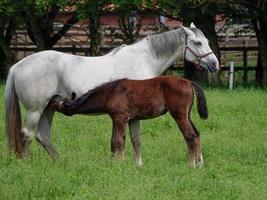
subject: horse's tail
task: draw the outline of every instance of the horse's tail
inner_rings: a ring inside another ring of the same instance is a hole
[[[22,144],[21,124],[22,123],[21,116],[20,108],[17,94],[16,93],[14,79],[14,74],[12,70],[13,69],[11,69],[8,76],[5,89],[5,124],[7,144],[10,151],[15,153],[19,156],[21,156],[22,152],[21,144]]]
[[[202,88],[197,84],[193,82],[191,82],[192,87],[197,98],[197,107],[199,115],[201,119],[207,119],[208,117],[208,111],[206,101],[205,95]]]

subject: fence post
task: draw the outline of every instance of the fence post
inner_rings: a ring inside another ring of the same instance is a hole
[[[230,62],[230,69],[229,84],[229,89],[232,90],[233,89],[234,77],[234,62]]]
[[[243,86],[245,87],[247,86],[248,78],[248,64],[247,60],[248,62],[248,57],[247,52],[248,54],[247,45],[247,41],[244,41],[243,56]]]

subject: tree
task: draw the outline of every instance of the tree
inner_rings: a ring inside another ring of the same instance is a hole
[[[123,40],[124,40],[126,44],[131,44],[136,41],[139,36],[139,32],[141,28],[141,17],[138,15],[139,11],[137,6],[138,5],[131,1],[125,1],[123,2],[118,3],[120,4],[115,4],[117,5],[116,12],[119,13],[119,27],[123,34]]]
[[[259,52],[259,55],[262,67],[263,74],[262,80],[262,84],[265,86],[267,86],[267,1],[265,0],[260,0],[262,1],[258,1],[258,4],[255,9],[257,13],[256,17],[257,16],[258,16],[256,20],[258,25],[257,27],[258,31]],[[256,26],[256,24],[253,25]]]
[[[258,44],[258,56],[256,70],[256,81],[258,85],[267,85],[267,53],[266,47],[267,43],[267,33],[266,29],[267,23],[267,0],[257,0],[253,1],[245,0],[241,0],[237,1],[224,1],[230,3],[231,12],[230,12],[229,16],[231,20],[228,22],[231,24],[245,24],[245,25],[242,31],[247,33],[247,30],[254,30],[257,38]]]
[[[90,55],[92,56],[96,56],[100,55],[100,44],[101,40],[100,21],[100,15],[110,10],[111,8],[109,7],[110,1],[106,0],[102,0],[94,1],[90,0],[86,0],[77,3],[77,10],[79,14],[79,17],[84,19],[87,18],[89,19],[89,23],[90,41]]]
[[[14,15],[14,8],[10,1],[6,0],[2,0],[1,2],[0,0],[0,66],[2,69],[0,76],[0,80],[5,80],[9,68],[13,63],[15,58],[14,54],[11,50],[10,45],[12,38],[18,23],[18,19],[16,15]]]
[[[23,18],[28,34],[33,43],[37,46],[38,51],[49,49],[51,49],[71,27],[75,23],[79,21],[75,13],[68,19],[64,23],[62,27],[55,33],[54,26],[54,21],[61,8],[62,10],[67,5],[72,5],[70,1],[66,0],[61,1],[51,0],[50,1],[44,0],[34,1],[22,0],[22,1],[17,5],[21,7],[17,9]]]

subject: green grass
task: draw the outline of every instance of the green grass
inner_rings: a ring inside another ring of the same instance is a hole
[[[267,92],[262,90],[248,89],[249,90],[239,89],[233,91],[223,90],[214,90],[206,89],[206,93],[210,117],[207,121],[200,120],[194,107],[192,118],[201,134],[204,160],[205,166],[201,169],[192,169],[187,166],[187,155],[185,143],[171,116],[167,115],[151,120],[143,121],[141,127],[142,157],[143,155],[144,166],[140,168],[135,167],[132,148],[127,133],[126,158],[123,162],[110,157],[111,122],[107,116],[91,117],[80,116],[66,117],[60,114],[56,114],[53,127],[53,142],[60,154],[60,160],[54,162],[49,158],[40,145],[33,141],[30,158],[26,160],[20,160],[10,156],[6,153],[3,135],[0,139],[0,199],[114,199],[194,199],[224,199],[229,200],[244,199],[267,200]],[[0,109],[3,111],[3,85],[0,89]],[[4,131],[4,112],[2,112],[0,127]]]

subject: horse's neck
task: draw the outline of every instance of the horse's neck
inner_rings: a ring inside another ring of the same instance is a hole
[[[135,44],[125,48],[125,52],[129,50],[130,49],[126,50],[126,48],[131,48],[131,52],[134,52],[128,56],[131,56],[127,58],[128,62],[130,61],[131,65],[135,65],[135,63],[139,63],[138,64],[142,63],[142,71],[146,72],[150,72],[152,77],[158,76],[165,72],[177,59],[183,56],[184,41],[182,41],[178,44],[177,49],[172,55],[163,55],[158,57],[152,52],[151,48],[147,39],[144,39]],[[122,58],[123,60],[125,55],[118,52],[117,56],[121,56],[121,60]]]
[[[185,42],[184,41],[182,37],[180,41],[177,41],[177,45],[175,49],[176,50],[169,54],[163,53],[162,54],[157,56],[152,53],[151,54],[153,60],[154,58],[154,67],[157,71],[157,75],[160,75],[164,73],[170,66],[176,62],[178,58],[182,58],[184,55]],[[166,46],[165,48],[167,53],[169,49],[167,49],[168,48],[170,47]],[[164,52],[164,49],[163,50]]]
[[[160,75],[164,73],[170,66],[176,62],[178,58],[182,58],[183,57],[183,53],[184,45],[182,44],[178,46],[177,51],[173,54],[169,56],[165,56],[163,57],[157,58],[157,64],[156,62],[155,67],[157,70],[157,74]]]

